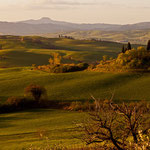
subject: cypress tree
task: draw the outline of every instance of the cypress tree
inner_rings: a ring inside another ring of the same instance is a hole
[[[150,41],[149,39],[147,46],[147,50],[150,51]]]
[[[122,49],[122,53],[125,53],[125,48],[123,44]]]
[[[128,42],[127,50],[131,50],[132,49],[131,44],[132,43]]]

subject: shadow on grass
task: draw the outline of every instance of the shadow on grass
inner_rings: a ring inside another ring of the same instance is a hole
[[[0,128],[12,127],[13,125],[8,122],[18,119],[16,118],[18,117],[0,117]]]

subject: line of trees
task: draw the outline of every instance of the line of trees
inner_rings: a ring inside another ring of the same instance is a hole
[[[131,43],[129,41],[126,48],[124,44],[122,47],[122,53],[124,53],[128,50],[131,50],[132,48]],[[146,47],[147,51],[150,51],[150,39],[147,44],[147,49]]]
[[[125,48],[124,44],[122,48],[122,53],[124,53],[128,50],[131,50],[132,48],[131,43],[129,41],[126,48]]]
[[[57,37],[62,38],[71,39],[75,39],[71,36],[68,36],[60,35]]]

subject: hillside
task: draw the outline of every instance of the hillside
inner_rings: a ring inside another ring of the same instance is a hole
[[[0,36],[0,44],[3,48],[0,52],[0,67],[11,67],[30,66],[33,64],[41,65],[49,63],[48,62],[48,60],[53,52],[56,52],[61,53],[59,54],[63,56],[63,62],[79,62],[77,61],[92,62],[99,61],[102,57],[103,55],[107,55],[111,57],[116,57],[119,52],[121,51],[122,45],[123,44],[112,42],[103,41],[81,40],[76,40],[61,38],[54,38],[32,37],[7,36]],[[133,45],[133,47],[137,47],[139,45]]]
[[[131,43],[138,44],[147,44],[147,42],[150,38],[150,30],[148,29],[146,30],[135,30],[119,31],[100,31],[96,30],[86,31],[82,31],[66,32],[57,33],[45,34],[41,34],[42,36],[49,37],[58,37],[59,34],[61,34],[65,36],[71,36],[77,39],[93,39],[91,38],[99,39],[107,41],[111,41],[123,43],[127,43],[129,40]]]
[[[52,102],[58,102],[70,104],[73,102],[85,102],[91,100],[91,93],[95,98],[108,99],[112,96],[112,92],[114,92],[113,100],[119,103],[123,101],[127,102],[144,100],[149,101],[150,99],[149,85],[150,81],[150,73],[105,73],[90,71],[82,71],[71,73],[59,73],[55,74],[33,69],[30,65],[34,64],[39,65],[48,64],[48,60],[52,55],[55,52],[59,53],[63,59],[63,63],[72,63],[85,62],[92,63],[98,61],[100,61],[103,55],[107,55],[115,58],[120,52],[122,47],[122,43],[104,41],[86,40],[80,40],[64,38],[49,38],[34,36],[0,36],[0,45],[2,45],[2,50],[0,50],[0,105],[3,106],[7,99],[13,96],[19,98],[25,96],[25,88],[32,83],[45,87],[47,94],[47,100],[49,105]],[[83,147],[83,142],[79,139],[82,133],[77,130],[76,125],[80,125],[86,119],[87,115],[85,112],[56,109],[44,108],[46,109],[28,109],[23,111],[0,114],[0,149],[5,150],[14,150],[27,149],[31,146],[44,147],[48,146],[53,147],[57,145]],[[137,47],[141,45],[132,45],[132,47]]]
[[[88,72],[83,72],[55,74],[50,74],[45,72],[39,71],[34,71],[29,68],[24,67],[22,68],[0,69],[0,96],[1,102],[6,100],[9,96],[24,96],[24,88],[28,85],[32,83],[36,83],[44,86],[47,90],[49,100],[66,101],[81,101],[90,99],[90,93],[97,97],[102,98],[110,97],[112,91],[115,91],[115,95],[114,100],[120,101],[125,100],[125,101],[136,100],[150,100],[149,86],[150,78],[149,73],[142,74],[142,73],[110,73]]]
[[[51,74],[39,71],[34,71],[29,68],[23,67],[21,68],[0,69],[0,102],[3,103],[8,97],[13,96],[24,96],[24,88],[31,83],[35,83],[43,86],[47,89],[48,99],[62,102],[67,101],[67,102],[78,101],[85,101],[91,99],[90,96],[92,94],[97,98],[103,99],[111,97],[111,92],[115,92],[114,100],[120,102],[124,100],[125,102],[137,100],[145,100],[149,101],[150,97],[149,87],[150,77],[149,73],[142,74],[138,73],[122,73],[118,74],[112,73],[85,72],[81,72],[62,74]],[[0,128],[0,144],[2,150],[18,150],[28,148],[32,145],[34,147],[44,147],[48,146],[53,147],[56,145],[73,147],[73,146],[77,147],[78,146],[83,147],[83,142],[78,138],[81,137],[81,132],[77,132],[76,125],[81,124],[85,118],[86,114],[82,112],[66,111],[62,110],[42,109],[36,109],[32,110],[28,110],[20,112],[12,113],[0,114],[0,121],[1,119]]]
[[[22,23],[6,22],[0,22],[0,33],[4,35],[32,35],[30,34],[34,35],[42,33],[51,33],[65,31],[72,31],[76,29],[67,26],[67,27],[62,25],[48,24],[30,24]]]
[[[31,71],[31,68],[26,69],[26,67],[31,67],[32,64],[41,65],[48,64],[48,60],[54,52],[59,53],[63,58],[63,63],[75,63],[83,61],[89,63],[101,60],[102,56],[107,55],[111,57],[116,57],[118,53],[120,53],[123,44],[112,42],[103,41],[81,40],[77,40],[62,38],[55,38],[31,37],[7,36],[0,36],[0,44],[4,48],[0,52],[0,67],[5,69],[0,70],[1,81],[1,85],[3,85],[0,90],[1,96],[2,99],[6,99],[10,96],[19,96],[23,95],[23,90],[28,84],[32,82],[36,82],[43,85],[48,87],[49,93],[50,98],[54,100],[84,100],[89,97],[89,93],[96,93],[97,97],[102,96],[102,95],[97,95],[100,92],[97,91],[106,91],[110,88],[121,87],[126,84],[121,84],[122,79],[124,82],[127,77],[128,80],[128,74],[124,76],[120,74],[119,75],[95,73],[95,72],[88,73],[86,72],[65,74],[51,75],[51,79],[49,73],[45,73],[41,71]],[[51,95],[51,90],[53,89],[49,87],[50,85],[54,88],[52,93],[56,93]],[[141,95],[138,97],[135,93],[136,99],[142,99]],[[81,90],[79,87],[79,92],[77,87],[79,82],[80,82]],[[135,48],[140,45],[131,45]],[[127,94],[129,100],[131,94]],[[68,98],[68,91],[70,91],[70,95]],[[145,96],[147,100],[149,94]],[[128,82],[127,86],[131,87]],[[120,95],[121,91],[116,94]],[[130,78],[129,82],[133,82]],[[15,67],[22,67],[20,68],[13,68]],[[115,98],[118,99],[122,96]],[[5,90],[8,88],[9,86],[9,90]],[[134,74],[132,75],[134,79]],[[20,91],[18,93],[17,89]],[[106,84],[105,81],[105,77],[106,79]],[[76,91],[76,93],[73,92]]]

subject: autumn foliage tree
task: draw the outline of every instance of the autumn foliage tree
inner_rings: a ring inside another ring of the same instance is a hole
[[[116,61],[116,66],[117,64],[119,65],[126,69],[148,69],[150,66],[150,53],[143,47],[138,47],[137,50],[135,49],[128,50],[124,53],[120,53],[117,58]]]
[[[53,57],[49,59],[49,62],[51,66],[60,65],[61,63],[62,57],[58,54],[60,53],[55,53],[51,56]]]

